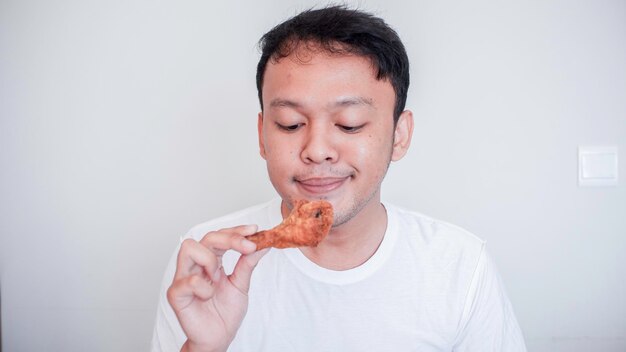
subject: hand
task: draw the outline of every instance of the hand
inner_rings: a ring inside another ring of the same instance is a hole
[[[247,311],[249,286],[252,272],[258,262],[268,250],[256,252],[256,245],[244,237],[257,231],[255,225],[224,229],[206,234],[199,242],[189,238],[183,242],[178,255],[176,271],[173,282],[167,292],[167,297],[188,339],[183,347],[184,351],[225,351],[232,341]],[[226,275],[221,264],[222,256],[229,248],[242,253],[231,275]]]

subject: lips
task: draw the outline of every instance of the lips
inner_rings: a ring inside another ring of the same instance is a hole
[[[305,191],[312,194],[319,194],[328,193],[342,186],[349,178],[349,176],[345,177],[317,177],[301,179],[295,179],[298,186]]]

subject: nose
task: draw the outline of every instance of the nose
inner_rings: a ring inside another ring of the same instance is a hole
[[[313,126],[309,129],[305,144],[301,153],[301,159],[306,163],[321,163],[328,162],[332,163],[337,161],[338,155],[335,145],[329,132],[319,126]]]

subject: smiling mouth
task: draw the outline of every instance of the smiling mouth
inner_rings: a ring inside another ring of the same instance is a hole
[[[327,193],[332,191],[342,186],[350,177],[349,175],[345,177],[320,177],[301,179],[294,179],[297,185],[302,189],[309,193],[314,194],[318,194]]]

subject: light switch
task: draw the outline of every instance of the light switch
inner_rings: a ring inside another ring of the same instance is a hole
[[[579,146],[579,186],[613,186],[618,184],[618,149],[614,146]]]

